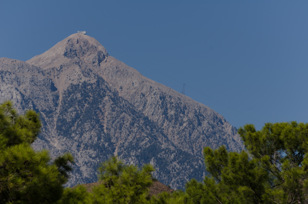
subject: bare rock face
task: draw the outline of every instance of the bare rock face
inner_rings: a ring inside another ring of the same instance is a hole
[[[56,156],[65,152],[71,152],[74,156],[76,163],[69,182],[70,186],[80,183],[89,183],[97,181],[97,169],[100,163],[104,161],[112,155],[117,155],[127,163],[141,166],[146,163],[152,163],[156,169],[154,176],[159,180],[175,189],[184,187],[188,179],[195,178],[201,180],[205,173],[202,151],[205,146],[216,148],[224,144],[231,151],[240,151],[243,147],[241,141],[234,128],[220,115],[206,106],[163,85],[146,78],[134,69],[110,56],[102,45],[94,39],[81,33],[71,35],[44,53],[25,62],[4,58],[0,58],[0,102],[11,99],[20,112],[29,109],[33,109],[40,113],[43,126],[39,137],[33,145],[38,150],[45,148],[49,150],[52,156]]]

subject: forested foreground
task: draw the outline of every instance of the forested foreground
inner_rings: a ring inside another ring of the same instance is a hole
[[[227,152],[225,147],[214,150],[208,147],[203,148],[206,168],[210,175],[201,182],[194,180],[188,182],[184,191],[167,192],[154,196],[149,196],[149,188],[153,181],[151,173],[155,170],[151,165],[145,165],[140,169],[132,165],[126,165],[115,157],[111,158],[103,163],[99,169],[99,184],[89,191],[83,186],[79,186],[72,188],[64,188],[63,185],[67,182],[73,161],[73,157],[68,153],[52,160],[46,150],[38,152],[33,150],[31,145],[35,140],[39,133],[41,125],[39,119],[38,114],[33,111],[28,111],[23,115],[18,115],[9,101],[0,106],[0,203],[96,203],[205,203],[304,203],[308,198],[308,124],[292,122],[288,123],[267,123],[259,132],[251,124],[239,129],[239,133],[246,147],[246,151],[238,152]]]

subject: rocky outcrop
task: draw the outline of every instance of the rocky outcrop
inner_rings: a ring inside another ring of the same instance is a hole
[[[204,105],[163,85],[146,78],[134,69],[110,56],[102,45],[94,39],[81,33],[71,35],[44,53],[25,62],[4,58],[0,58],[0,102],[11,99],[20,112],[26,109],[33,109],[39,112],[43,125],[41,133],[34,145],[36,149],[49,149],[52,157],[65,152],[71,152],[75,158],[74,170],[69,181],[70,186],[80,183],[89,183],[97,180],[96,172],[100,163],[112,155],[117,155],[127,163],[141,166],[145,163],[152,163],[156,169],[154,176],[164,183],[174,188],[183,188],[185,182],[192,178],[201,179],[205,174],[202,150],[205,146],[216,148],[224,144],[230,151],[237,151],[242,149],[242,144],[235,130],[221,115]]]

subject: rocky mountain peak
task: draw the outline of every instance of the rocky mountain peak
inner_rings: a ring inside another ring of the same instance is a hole
[[[27,61],[27,63],[46,69],[59,66],[65,64],[69,63],[73,60],[88,62],[100,65],[100,63],[104,61],[109,56],[106,50],[98,41],[93,38],[82,33],[75,33],[66,38],[58,43],[54,46],[42,54],[34,57]]]
[[[72,35],[65,39],[66,40],[65,47],[63,55],[68,58],[80,58],[78,59],[85,57],[98,54],[102,61],[108,54],[104,47],[97,41],[93,38],[86,35],[82,33],[77,33]]]
[[[175,189],[184,188],[184,184],[193,177],[200,181],[205,174],[205,169],[202,152],[203,148],[207,146],[214,148],[224,145],[231,151],[239,151],[244,148],[236,129],[219,114],[208,107],[163,85],[144,77],[137,71],[109,55],[103,46],[93,38],[81,33],[75,33],[61,41],[41,55],[36,56],[26,62],[4,58],[0,58],[0,103],[7,100],[12,100],[20,112],[31,108],[39,112],[42,123],[42,131],[33,146],[36,150],[49,149],[52,157],[57,156],[65,152],[71,152],[75,159],[75,166],[69,181],[68,185],[73,186],[79,183],[91,183],[97,180],[97,169],[100,163],[112,155],[116,155],[127,163],[141,166],[150,162],[156,170],[153,176],[159,180]]]

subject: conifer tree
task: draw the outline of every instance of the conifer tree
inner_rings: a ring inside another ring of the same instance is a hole
[[[52,162],[46,150],[38,152],[34,151],[31,145],[39,134],[41,125],[38,114],[33,111],[28,111],[23,115],[19,115],[13,107],[11,102],[5,102],[0,107],[0,203],[53,203],[61,198],[63,190],[63,184],[67,182],[68,176],[67,172],[71,170],[69,163],[73,163],[73,158],[69,153],[57,158],[54,162]]]
[[[211,174],[205,178],[203,184],[193,180],[187,183],[186,188],[186,203],[304,203],[308,198],[307,194],[308,180],[308,124],[292,122],[290,123],[268,123],[258,132],[253,125],[246,125],[238,131],[245,144],[247,150],[240,153],[228,152],[224,146],[214,150],[208,147],[204,149],[205,162],[207,171]]]
[[[136,166],[130,165],[125,165],[115,157],[111,157],[110,159],[103,163],[99,170],[99,176],[101,184],[93,189],[93,203],[99,203],[114,204],[112,203],[139,204],[148,203],[150,198],[149,199],[148,191],[149,187],[152,183],[152,176],[151,174],[154,170],[151,165],[144,165],[142,169],[138,169]]]

